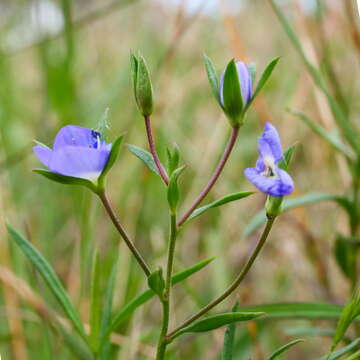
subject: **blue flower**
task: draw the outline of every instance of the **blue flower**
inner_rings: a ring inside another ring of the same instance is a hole
[[[249,168],[245,169],[244,173],[247,178],[251,182],[262,192],[272,196],[279,197],[291,194],[294,189],[294,184],[292,179],[286,171],[278,167],[279,162],[283,159],[283,153],[279,135],[275,127],[271,123],[266,123],[264,129],[262,136],[258,139],[259,147],[258,151],[259,155],[255,168]]]
[[[107,163],[112,145],[101,140],[101,136],[97,131],[73,125],[69,125],[62,128],[58,133],[55,138],[53,149],[48,148],[44,145],[33,146],[33,150],[39,159],[51,172],[62,175],[86,179],[91,181],[96,182]]]
[[[237,61],[236,64],[237,71],[239,80],[242,98],[245,105],[251,100],[252,96],[252,80],[251,73],[250,73],[248,65],[241,61]],[[221,104],[224,106],[223,88],[225,71],[224,71],[221,76],[219,89],[220,95]]]

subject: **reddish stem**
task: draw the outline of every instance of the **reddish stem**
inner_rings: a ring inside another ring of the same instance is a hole
[[[152,155],[156,166],[163,181],[167,186],[169,182],[169,178],[165,170],[162,165],[157,153],[155,146],[154,139],[152,133],[151,123],[150,118],[149,116],[144,116],[145,123],[147,136],[149,145],[150,151]]]
[[[178,223],[178,226],[181,226],[191,215],[196,208],[202,201],[213,187],[220,175],[232,151],[236,141],[239,132],[240,126],[238,125],[233,127],[232,131],[231,136],[227,144],[221,159],[218,165],[208,183],[189,209],[181,218]]]

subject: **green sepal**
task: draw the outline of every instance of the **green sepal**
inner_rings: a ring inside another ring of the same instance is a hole
[[[131,68],[134,90],[135,98],[139,109],[143,116],[150,116],[153,111],[153,90],[149,71],[144,58],[142,55],[135,56],[132,52],[130,58],[131,64]]]
[[[244,100],[242,99],[241,88],[237,68],[234,58],[228,64],[225,71],[222,91],[223,93],[223,109],[233,127],[238,125],[242,123],[243,117]]]
[[[50,171],[43,169],[34,169],[33,171],[36,173],[41,175],[51,180],[62,184],[71,185],[79,185],[84,186],[88,188],[92,191],[96,193],[98,190],[96,184],[86,179],[76,177],[66,176],[54,173]]]
[[[204,54],[203,58],[205,67],[207,74],[208,79],[214,96],[220,106],[222,107],[220,96],[219,87],[219,82],[218,77],[213,64],[210,58],[205,54]]]
[[[237,322],[241,322],[250,321],[255,319],[265,314],[262,312],[232,312],[228,313],[224,313],[211,316],[201,320],[196,321],[190,325],[184,328],[175,334],[172,338],[173,339],[185,333],[198,333],[207,332],[229,324]]]
[[[178,185],[178,179],[181,174],[184,170],[186,166],[182,166],[174,171],[172,175],[170,176],[169,183],[167,191],[167,198],[170,210],[173,215],[174,213],[175,215],[180,196]]]
[[[112,144],[109,156],[107,163],[104,168],[98,179],[98,187],[100,190],[104,188],[105,182],[105,178],[107,174],[110,170],[114,164],[117,158],[121,145],[123,141],[124,135],[120,135]]]
[[[162,297],[165,286],[165,280],[164,280],[162,268],[159,267],[159,268],[150,274],[147,279],[149,288],[155,292],[156,294],[160,296],[160,298]]]

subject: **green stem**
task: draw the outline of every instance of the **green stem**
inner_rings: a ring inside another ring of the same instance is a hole
[[[122,226],[111,205],[106,195],[105,191],[100,191],[98,195],[102,202],[104,207],[113,223],[129,249],[134,256],[138,263],[140,265],[146,276],[148,276],[151,274],[151,270],[136,247],[127,234],[125,230]]]
[[[266,225],[257,245],[252,254],[242,269],[240,273],[234,281],[224,293],[204,307],[195,314],[172,331],[167,335],[167,343],[170,343],[177,335],[180,330],[189,325],[212,309],[224,300],[233,293],[243,280],[245,278],[264,245],[272,227],[276,216],[269,217]]]
[[[168,253],[167,265],[164,294],[161,299],[163,311],[162,327],[158,342],[156,360],[162,360],[165,358],[166,348],[168,344],[167,337],[167,333],[169,325],[170,313],[170,301],[171,281],[173,269],[173,265],[175,252],[175,248],[177,235],[176,214],[171,214],[170,223],[170,233]]]

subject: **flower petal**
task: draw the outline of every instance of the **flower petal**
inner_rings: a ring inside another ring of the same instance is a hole
[[[294,185],[292,180],[289,174],[285,171],[281,169],[277,169],[277,177],[267,177],[263,176],[254,168],[246,168],[244,173],[248,180],[262,192],[272,196],[278,197],[291,194],[294,189]]]
[[[67,125],[61,129],[57,134],[55,139],[53,149],[57,150],[65,146],[74,146],[90,148],[96,148],[98,143],[99,138],[100,134],[91,129],[81,127],[73,125]]]
[[[261,140],[262,142],[266,142],[270,148],[274,159],[275,159],[275,163],[277,163],[282,159],[283,153],[280,138],[278,133],[276,129],[271,123],[267,122],[265,125],[263,134],[262,135]],[[260,143],[260,139],[259,144],[261,147]]]
[[[53,151],[49,148],[44,146],[38,145],[37,145],[32,148],[35,154],[41,162],[41,163],[47,167],[49,167],[49,164],[52,154]]]
[[[236,64],[237,69],[239,78],[242,96],[243,100],[245,104],[247,103],[251,100],[252,94],[252,80],[250,72],[248,66],[244,63],[240,61],[237,61]]]
[[[108,160],[110,152],[108,149],[104,148],[99,149],[71,146],[66,146],[53,151],[53,155],[49,164],[49,168],[52,172],[61,174],[62,175],[77,177],[87,179],[93,181],[98,178],[105,166]]]

